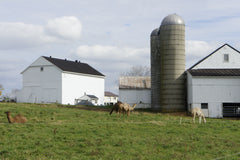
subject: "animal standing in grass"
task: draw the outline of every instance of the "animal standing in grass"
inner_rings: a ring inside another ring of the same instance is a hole
[[[110,112],[110,116],[114,110],[116,111],[118,115],[121,114],[121,113],[123,109],[122,102],[118,101],[113,107],[111,111]]]
[[[195,119],[197,115],[199,118],[199,124],[201,124],[201,119],[202,117],[205,124],[206,122],[206,120],[204,115],[202,111],[200,110],[202,109],[200,109],[196,107],[197,108],[193,108],[192,111],[193,119],[193,123],[195,123]]]
[[[8,122],[11,123],[23,123],[27,122],[27,118],[23,116],[20,114],[19,114],[12,118],[11,116],[11,112],[10,111],[6,111],[8,112],[5,112],[7,116]]]
[[[123,107],[123,112],[128,114],[126,115],[129,116],[130,115],[130,111],[134,110],[134,108],[135,108],[137,104],[135,104],[131,107],[129,104],[125,103],[121,104],[123,106],[122,109]]]

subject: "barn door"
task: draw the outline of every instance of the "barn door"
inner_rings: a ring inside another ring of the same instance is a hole
[[[223,103],[223,117],[240,117],[240,103]]]

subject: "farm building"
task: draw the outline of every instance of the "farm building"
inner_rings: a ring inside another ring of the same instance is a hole
[[[225,44],[219,48],[198,62],[189,69],[187,71],[187,87],[188,111],[192,108],[198,107],[202,109],[207,117],[220,118],[230,116],[240,116],[240,52],[234,48],[227,44]]]
[[[151,106],[151,78],[149,77],[143,77],[135,76],[137,77],[131,76],[124,76],[119,78],[119,100],[123,102],[125,102],[131,105],[137,103],[139,104],[135,107],[138,108],[150,108]]]
[[[78,105],[98,105],[98,99],[99,101],[98,97],[97,97],[93,95],[87,95],[85,92],[84,95],[77,99],[75,99],[75,104]]]
[[[186,71],[186,76],[187,108],[189,111],[193,108],[198,107],[202,109],[206,117],[216,118],[229,117],[240,117],[240,52],[228,44],[225,44],[198,62],[187,70]],[[151,83],[150,77],[120,77],[119,84],[119,100],[131,104],[137,103],[141,101],[144,104],[138,105],[138,108],[144,108],[151,107]]]
[[[118,99],[118,95],[115,94],[111,92],[107,91],[105,91],[105,96],[104,94],[105,98],[104,103],[106,105],[115,105],[113,104],[117,103]]]
[[[100,105],[104,104],[104,82],[105,76],[101,73],[89,65],[85,63],[81,63],[80,61],[72,61],[50,57],[41,56],[35,61],[22,72],[23,83],[22,90],[18,92],[17,97],[17,102],[38,103],[52,103],[71,104],[75,104],[77,99],[85,94],[93,95],[98,98],[96,105]]]

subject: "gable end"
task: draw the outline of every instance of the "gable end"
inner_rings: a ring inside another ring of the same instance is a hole
[[[208,55],[199,61],[191,67],[187,70],[189,70],[193,69],[195,67],[208,58],[217,52],[224,47],[227,46],[233,50],[240,54],[240,51],[239,51],[228,44],[227,43],[223,45]]]

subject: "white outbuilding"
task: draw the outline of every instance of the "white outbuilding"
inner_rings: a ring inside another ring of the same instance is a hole
[[[227,44],[225,44],[219,48],[198,62],[189,69],[187,71],[187,102],[189,111],[193,108],[198,107],[202,109],[207,117],[218,118],[226,117],[230,116],[232,117],[236,116],[240,116],[240,52],[234,48]]]
[[[130,104],[131,106],[136,103],[137,104],[136,108],[150,108],[151,106],[151,77],[131,76],[121,76],[119,80],[119,100],[126,103]]]
[[[104,104],[107,105],[113,105],[117,103],[118,102],[118,98],[119,96],[111,92],[107,91],[105,91],[105,97]]]
[[[70,104],[74,105],[76,103],[76,99],[78,99],[87,93],[88,95],[92,95],[98,98],[96,104],[99,105],[104,105],[104,84],[105,76],[101,73],[89,65],[85,63],[81,63],[80,61],[71,61],[64,59],[60,59],[49,57],[41,56],[29,66],[21,73],[22,75],[23,82],[22,90],[18,92],[17,97],[17,102],[38,103],[51,103]]]

